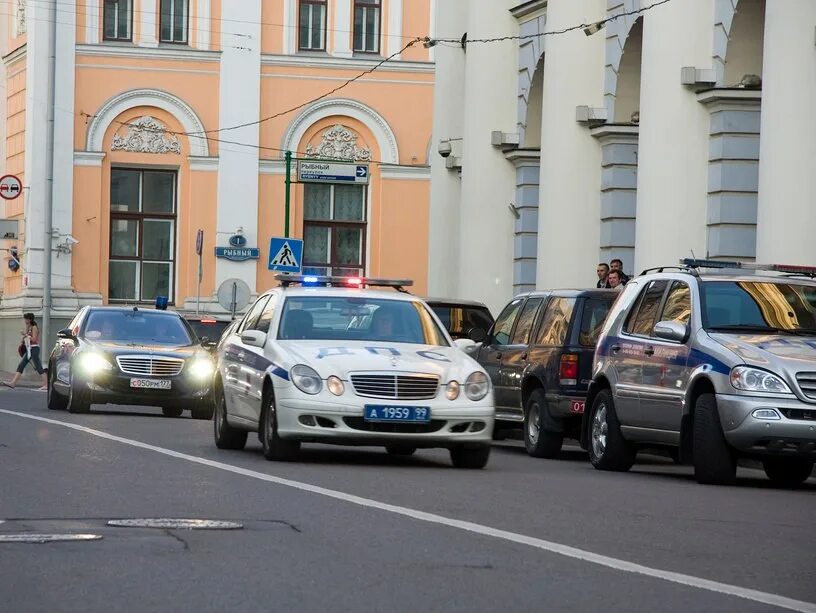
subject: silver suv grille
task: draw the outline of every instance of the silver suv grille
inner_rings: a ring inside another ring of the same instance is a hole
[[[796,375],[797,382],[803,394],[809,399],[816,400],[816,372],[801,372]]]
[[[439,385],[439,377],[430,375],[356,374],[351,376],[351,381],[356,394],[363,397],[391,399],[413,400],[430,399],[436,396]]]
[[[115,359],[121,371],[126,374],[156,377],[170,377],[178,375],[182,369],[184,362],[182,359],[165,357],[141,356],[119,356]]]

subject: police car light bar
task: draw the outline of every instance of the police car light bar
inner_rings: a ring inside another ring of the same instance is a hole
[[[404,292],[403,288],[412,286],[414,281],[406,279],[383,279],[356,277],[322,276],[314,275],[297,275],[279,274],[274,277],[284,288],[294,284],[298,284],[307,287],[347,287],[352,288],[375,287],[391,287]]]
[[[759,264],[734,261],[726,261],[703,259],[686,258],[679,261],[682,265],[689,268],[732,269],[738,269],[756,271],[767,271],[802,275],[816,277],[816,267],[795,265],[765,264]]]

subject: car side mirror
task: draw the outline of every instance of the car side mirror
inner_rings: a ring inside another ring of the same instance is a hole
[[[454,346],[466,353],[471,354],[475,351],[476,347],[476,342],[471,339],[465,338],[454,340]]]
[[[208,336],[204,336],[200,338],[200,343],[203,348],[210,350],[214,348],[218,342],[210,340]]]
[[[485,330],[481,328],[474,328],[468,331],[468,339],[473,341],[475,343],[479,343],[485,340],[487,334]]]
[[[656,324],[654,328],[654,334],[657,338],[674,342],[683,343],[686,341],[689,333],[689,328],[687,324],[674,321],[663,321]]]
[[[60,339],[76,341],[76,337],[74,336],[73,331],[69,328],[65,328],[57,331],[57,337]]]
[[[244,330],[241,335],[241,340],[244,344],[255,347],[263,348],[266,342],[267,334],[257,330]]]

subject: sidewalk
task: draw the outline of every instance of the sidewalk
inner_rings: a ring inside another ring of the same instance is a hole
[[[36,389],[42,386],[41,378],[37,373],[28,367],[17,385],[17,389]],[[11,372],[0,370],[0,381],[8,382],[12,380],[13,373]],[[0,391],[11,389],[3,385],[0,385]]]

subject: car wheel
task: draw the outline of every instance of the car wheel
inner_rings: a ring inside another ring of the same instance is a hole
[[[198,402],[191,410],[191,415],[193,419],[200,420],[209,420],[213,418],[214,412],[214,408],[211,402],[207,399]]]
[[[47,405],[50,410],[65,410],[68,405],[68,399],[57,391],[54,386],[54,380],[56,376],[55,369],[53,366],[49,368],[49,372],[47,390]]]
[[[276,411],[273,398],[269,395],[262,412],[260,437],[263,449],[263,455],[268,460],[287,461],[293,458],[297,453],[300,447],[300,443],[296,441],[290,441],[282,439],[278,436],[277,426]]]
[[[530,395],[525,406],[524,425],[524,443],[528,454],[533,457],[553,459],[559,455],[563,442],[563,434],[544,429],[543,411],[547,411],[544,390],[536,389]]]
[[[178,407],[163,407],[162,412],[165,417],[177,418],[183,415],[183,409]]]
[[[229,425],[226,414],[226,400],[222,390],[217,397],[217,403],[215,408],[214,423],[214,437],[217,449],[241,450],[245,447],[248,435],[247,431],[236,429]]]
[[[455,447],[450,450],[451,461],[456,468],[473,469],[482,469],[487,465],[491,450],[490,446],[474,447]]]
[[[720,423],[715,396],[711,394],[703,394],[697,399],[694,410],[693,445],[693,460],[695,477],[698,483],[727,485],[735,483],[737,466],[736,455],[725,439]]]
[[[72,381],[69,390],[67,409],[69,413],[82,414],[90,412],[91,398],[91,392],[81,384],[83,383],[72,376]]]
[[[590,460],[595,469],[624,472],[629,470],[634,463],[636,456],[636,448],[623,437],[615,410],[613,398],[610,390],[604,389],[599,392],[592,405],[592,415],[590,419],[590,443],[589,450]]]
[[[386,448],[387,453],[391,455],[405,456],[409,456],[413,455],[417,451],[416,447],[407,446],[401,445],[387,445]]]
[[[768,478],[775,484],[785,487],[795,487],[808,479],[813,471],[814,461],[804,458],[792,457],[768,457],[763,460],[763,464],[764,470]]]

